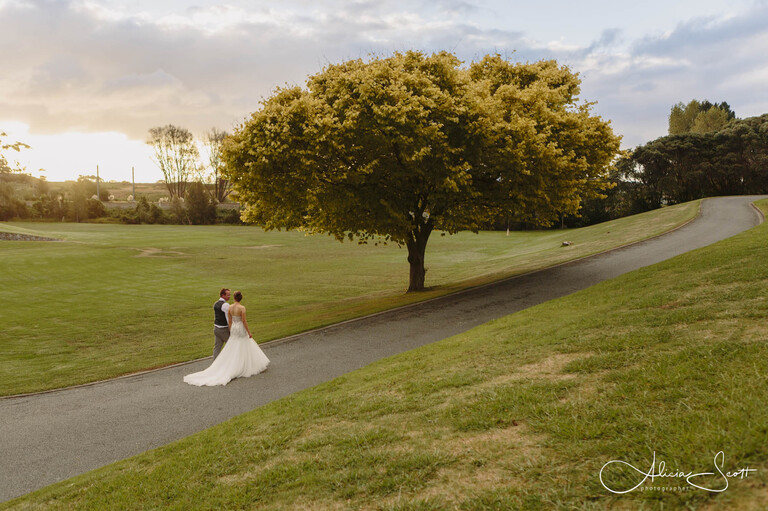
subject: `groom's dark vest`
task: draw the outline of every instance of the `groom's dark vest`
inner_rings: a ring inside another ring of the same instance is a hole
[[[225,302],[223,300],[219,300],[213,306],[215,314],[215,325],[224,326],[228,326],[228,321],[226,315],[222,310],[222,307]]]

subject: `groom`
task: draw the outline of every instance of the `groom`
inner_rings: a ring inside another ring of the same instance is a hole
[[[229,288],[222,288],[220,292],[220,299],[213,305],[215,317],[214,326],[215,343],[213,353],[213,359],[216,359],[230,335],[228,324],[227,313],[230,305],[229,302],[231,294]]]

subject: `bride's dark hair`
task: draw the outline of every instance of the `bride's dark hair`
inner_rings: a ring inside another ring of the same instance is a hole
[[[236,291],[234,294],[234,299],[239,302],[240,301],[242,300],[242,294],[240,291]]]

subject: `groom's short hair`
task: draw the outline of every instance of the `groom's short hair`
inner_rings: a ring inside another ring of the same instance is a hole
[[[230,290],[227,288],[222,288],[220,292],[220,297],[224,296],[224,294],[228,291]]]

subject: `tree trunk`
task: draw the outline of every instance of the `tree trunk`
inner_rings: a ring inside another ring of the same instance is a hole
[[[410,280],[407,292],[413,292],[424,291],[425,277],[426,272],[425,265],[425,251],[428,239],[432,229],[426,225],[421,224],[412,235],[411,240],[407,242],[408,254],[408,261],[410,264]]]
[[[224,202],[229,194],[229,181],[221,177],[217,178],[217,186],[216,197],[219,202]]]

